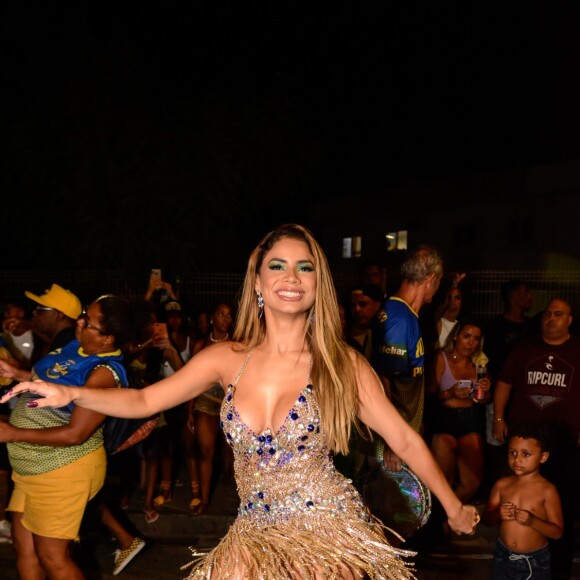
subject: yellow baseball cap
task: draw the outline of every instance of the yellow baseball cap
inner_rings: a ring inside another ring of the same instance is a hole
[[[51,288],[42,295],[38,296],[26,290],[25,295],[30,299],[45,307],[52,308],[61,312],[70,318],[76,319],[80,316],[82,309],[81,303],[78,297],[70,291],[63,288],[57,284],[52,284]]]

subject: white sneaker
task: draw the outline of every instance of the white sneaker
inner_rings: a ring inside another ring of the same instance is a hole
[[[113,576],[119,574],[130,562],[146,545],[145,541],[136,537],[128,548],[124,550],[119,549],[114,552],[115,560],[113,572]]]
[[[11,524],[8,520],[4,519],[5,520],[0,520],[0,543],[12,542],[11,528]]]

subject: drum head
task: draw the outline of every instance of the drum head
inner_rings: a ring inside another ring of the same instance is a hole
[[[375,464],[363,477],[361,483],[361,492],[372,514],[382,521],[384,525],[392,529],[405,538],[411,536],[427,522],[431,511],[431,496],[428,489],[410,470],[406,465],[402,465],[401,471],[390,471],[381,464]]]

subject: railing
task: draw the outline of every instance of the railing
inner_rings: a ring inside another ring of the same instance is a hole
[[[573,310],[577,310],[580,306],[580,271],[573,270],[555,271],[520,270],[484,270],[471,272],[470,276],[472,280],[471,289],[471,308],[474,315],[483,320],[503,310],[500,293],[502,285],[508,281],[516,279],[526,283],[532,291],[533,299],[532,314],[541,311],[551,299],[558,297],[567,300],[572,306]]]

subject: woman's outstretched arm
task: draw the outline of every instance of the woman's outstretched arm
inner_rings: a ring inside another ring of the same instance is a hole
[[[213,385],[231,379],[226,375],[229,367],[228,361],[239,360],[239,355],[232,350],[231,343],[213,345],[201,351],[182,368],[169,377],[142,389],[123,388],[119,389],[101,389],[65,386],[41,381],[23,382],[9,391],[0,401],[1,404],[23,392],[29,392],[39,395],[39,398],[29,403],[29,407],[63,407],[72,402],[81,407],[93,410],[108,416],[128,418],[146,417],[185,402],[206,391]]]
[[[479,516],[475,507],[463,505],[452,490],[422,437],[411,428],[384,394],[376,374],[367,362],[357,357],[357,370],[360,402],[359,417],[369,427],[381,436],[389,446],[425,484],[441,503],[449,519],[450,526],[457,532],[472,533],[479,520]]]

